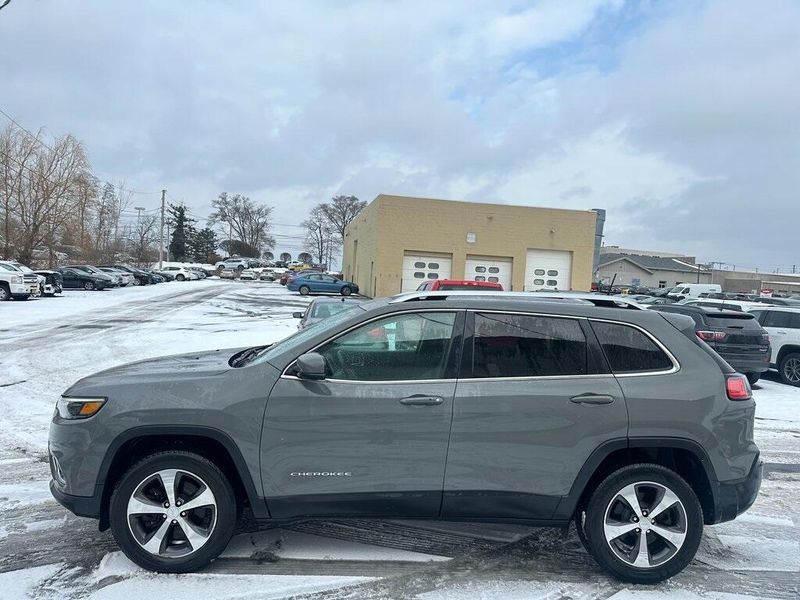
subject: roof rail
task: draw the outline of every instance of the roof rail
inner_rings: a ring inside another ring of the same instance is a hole
[[[542,302],[569,302],[583,304],[589,304],[600,307],[625,308],[645,310],[645,308],[636,302],[622,297],[580,292],[520,292],[480,291],[457,290],[453,291],[423,291],[407,293],[393,296],[388,303],[401,303],[415,301],[422,301],[445,300],[449,298],[470,297],[480,297],[484,299],[490,299],[501,300],[509,298]]]

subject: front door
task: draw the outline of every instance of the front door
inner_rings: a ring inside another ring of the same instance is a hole
[[[572,318],[486,311],[469,314],[465,347],[465,357],[454,401],[454,416],[448,458],[442,513],[445,518],[503,518],[548,519],[552,517],[561,497],[568,494],[581,468],[598,445],[612,439],[626,439],[628,421],[624,398],[617,382],[600,360],[599,350],[585,321]]]
[[[331,340],[316,350],[326,359],[327,379],[315,382],[298,378],[291,366],[271,391],[267,406],[261,446],[262,479],[270,512],[276,519],[308,515],[334,515],[434,517],[439,514],[455,388],[455,375],[460,353],[464,312],[430,310],[397,314],[368,322]]]

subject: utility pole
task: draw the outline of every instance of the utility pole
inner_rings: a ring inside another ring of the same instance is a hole
[[[229,239],[228,254],[228,258],[231,258],[232,254],[232,221],[229,220]]]
[[[165,198],[166,190],[162,188],[161,201],[160,228],[159,251],[159,269],[160,271],[163,267],[164,234],[165,218]]]

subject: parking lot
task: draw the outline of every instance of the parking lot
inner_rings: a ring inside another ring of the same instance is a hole
[[[627,586],[607,577],[585,552],[573,530],[535,529],[514,525],[449,524],[436,522],[304,521],[265,531],[245,531],[236,536],[222,558],[200,573],[188,575],[159,575],[139,570],[118,551],[109,532],[97,532],[96,522],[72,516],[52,499],[48,490],[47,431],[56,398],[67,386],[85,375],[126,362],[173,353],[269,343],[294,332],[297,322],[291,315],[310,301],[274,283],[210,280],[184,285],[147,286],[109,293],[70,291],[57,298],[0,305],[0,396],[4,408],[0,426],[0,597],[71,598],[126,598],[154,595],[171,598],[330,598],[663,598],[728,597],[734,595],[774,598],[797,598],[800,580],[800,390],[783,385],[770,373],[753,388],[757,401],[756,438],[767,466],[761,492],[756,504],[736,521],[707,528],[696,560],[685,572],[654,588]]]

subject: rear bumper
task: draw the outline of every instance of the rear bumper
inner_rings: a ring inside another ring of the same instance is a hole
[[[748,476],[740,480],[729,482],[718,482],[717,499],[716,523],[732,520],[752,506],[758,495],[761,485],[763,469],[763,461],[757,456]]]
[[[761,373],[765,372],[769,369],[770,359],[770,352],[744,355],[738,354],[732,354],[723,352],[719,352],[720,356],[732,367],[737,371],[741,373]]]

